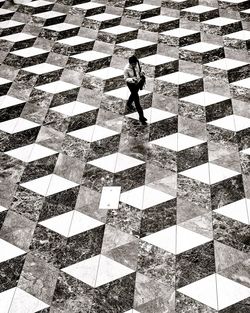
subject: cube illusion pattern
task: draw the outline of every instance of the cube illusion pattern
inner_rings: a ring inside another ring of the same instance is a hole
[[[14,4],[8,1],[0,1],[0,164],[1,168],[0,191],[0,313],[234,313],[247,313],[250,305],[249,265],[250,257],[250,110],[250,2],[246,0],[94,0],[37,0],[24,4]],[[146,75],[146,86],[138,93],[148,125],[140,125],[137,112],[129,112],[126,107],[129,91],[123,79],[123,69],[132,54],[137,56]]]

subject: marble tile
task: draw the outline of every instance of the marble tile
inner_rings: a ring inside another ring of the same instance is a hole
[[[11,1],[0,0],[0,253],[0,312],[7,313],[188,313],[245,313],[249,311],[250,299],[249,263],[250,197],[250,55],[250,2],[246,0],[52,0],[39,0],[16,4]],[[137,56],[147,83],[137,93],[147,123],[141,123],[137,111],[126,106],[131,93],[124,78],[124,68],[132,55]]]
[[[1,310],[5,313],[10,312],[16,312],[20,313],[25,312],[42,312],[44,309],[49,308],[49,305],[38,299],[34,297],[28,293],[17,287],[16,288],[12,288],[1,293],[0,292],[0,297],[2,305],[2,306]]]
[[[134,271],[129,268],[102,255],[97,255],[97,256],[73,265],[63,269],[62,270],[72,276],[75,277],[89,285],[95,288],[108,283],[119,278],[132,273]]]
[[[249,289],[222,276],[218,274],[213,274],[201,280],[184,287],[180,288],[179,291],[187,295],[192,298],[192,297],[201,302],[217,310],[223,309],[235,303],[240,301],[249,296]],[[210,291],[208,294],[208,290]]]

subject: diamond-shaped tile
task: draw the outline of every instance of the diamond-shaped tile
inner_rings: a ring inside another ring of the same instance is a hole
[[[133,270],[105,256],[101,255],[98,255],[91,258],[75,264],[67,267],[61,270],[76,278],[93,287],[98,287],[120,278],[125,276],[134,272]]]
[[[240,131],[247,128],[250,128],[250,119],[242,116],[234,115],[231,115],[224,117],[208,123],[208,124],[222,128],[232,131]]]
[[[203,303],[216,310],[221,310],[250,296],[250,289],[244,286],[229,279],[218,274],[213,274],[202,279],[181,288],[178,291],[202,303]]]
[[[5,291],[1,293],[0,292],[1,313],[35,313],[39,311],[43,310],[49,307],[49,305],[21,289],[17,287]]]
[[[143,164],[144,164],[144,162],[132,157],[119,153],[116,153],[103,157],[97,159],[89,162],[88,163],[92,165],[103,169],[110,172],[115,173]]]
[[[22,147],[5,152],[7,154],[15,158],[19,159],[24,162],[31,162],[57,153],[58,152],[54,150],[35,143],[33,144],[27,145]]]
[[[137,208],[141,210],[144,210],[151,207],[170,200],[175,198],[174,197],[168,194],[153,188],[146,186],[141,186],[125,192],[121,193],[120,201],[127,204]]]
[[[210,163],[206,163],[199,166],[195,167],[192,168],[182,172],[180,172],[180,174],[188,177],[202,182],[206,184],[213,184],[240,174],[241,173]]]
[[[184,150],[197,145],[204,143],[205,141],[186,135],[180,133],[176,133],[174,134],[157,139],[158,140],[151,141],[151,143],[162,147],[167,148],[174,151],[179,151]]]
[[[198,246],[206,243],[212,240],[210,238],[189,230],[180,226],[172,226],[162,230],[141,239],[149,243],[174,254],[178,254]]]
[[[68,116],[73,116],[79,114],[80,114],[91,111],[96,109],[97,108],[88,104],[79,102],[78,101],[74,101],[69,103],[68,103],[51,108],[51,110]]]
[[[24,254],[26,253],[25,251],[17,247],[2,239],[0,239],[0,252],[1,250],[0,257],[0,263]]]
[[[87,127],[74,131],[68,133],[68,135],[70,135],[76,138],[84,140],[88,142],[92,142],[106,138],[118,134],[118,132],[112,130],[98,125],[93,125],[88,127]]]
[[[155,108],[149,108],[144,110],[143,110],[145,118],[147,118],[147,122],[150,124],[166,119],[172,117],[176,115],[177,114],[175,114],[165,111]],[[134,119],[139,120],[138,114],[136,111],[135,113],[127,114],[126,116]]]
[[[0,123],[0,130],[1,130],[10,134],[12,134],[24,131],[35,127],[40,126],[39,124],[23,118],[19,117],[17,118],[11,119]]]
[[[249,216],[250,214],[250,200],[245,198],[240,200],[229,204],[219,208],[213,211],[228,217],[246,224],[250,224]]]
[[[24,101],[14,97],[6,95],[0,97],[0,109],[8,108],[9,107],[23,103]]]
[[[66,237],[70,237],[97,227],[103,225],[103,223],[95,219],[88,216],[77,211],[74,210],[51,218],[39,223],[40,224],[45,227],[50,229]]]
[[[78,184],[59,176],[55,174],[50,174],[21,184],[19,185],[30,190],[43,196],[49,196],[74,187],[78,186]]]

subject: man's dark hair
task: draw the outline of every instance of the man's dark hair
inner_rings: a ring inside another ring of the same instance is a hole
[[[139,62],[138,61],[137,57],[133,55],[134,56],[129,57],[129,63],[131,64]]]

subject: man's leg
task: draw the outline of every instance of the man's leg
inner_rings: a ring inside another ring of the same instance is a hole
[[[133,96],[137,112],[138,112],[140,121],[144,121],[146,120],[144,116],[142,108],[140,104],[140,101],[138,93],[139,89],[139,86],[138,85],[134,85],[136,86],[134,87],[132,92],[131,92]]]
[[[137,83],[137,85],[133,84],[128,84],[128,86],[130,90],[131,94],[130,96],[133,100],[135,104],[136,108],[137,111],[139,115],[139,119],[141,122],[145,122],[146,121],[146,117],[145,119],[142,108],[140,104],[139,95],[138,96],[139,87]]]
[[[134,88],[133,89],[133,84],[131,84],[127,83],[127,85],[131,93],[127,101],[127,107],[134,110],[134,106],[133,108],[132,104],[134,101],[134,96],[133,92]]]

